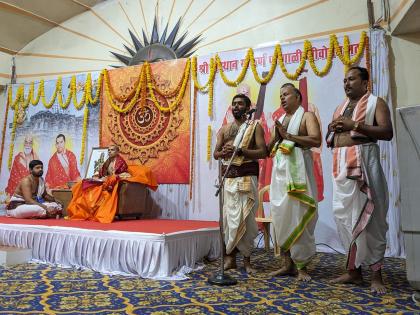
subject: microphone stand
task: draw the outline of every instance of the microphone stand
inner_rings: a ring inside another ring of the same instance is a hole
[[[213,275],[208,278],[208,283],[215,285],[225,286],[237,284],[237,280],[228,275],[224,273],[224,269],[225,247],[224,242],[223,219],[223,207],[224,203],[223,196],[223,189],[226,177],[234,159],[237,156],[238,150],[236,147],[233,153],[226,168],[225,172],[222,177],[222,159],[219,157],[218,164],[219,171],[218,182],[216,186],[217,190],[215,194],[216,197],[219,197],[219,232],[221,249],[219,271]],[[245,121],[247,129],[252,120],[251,118],[254,111],[249,111],[247,120]],[[240,145],[246,132],[244,132],[239,142]]]

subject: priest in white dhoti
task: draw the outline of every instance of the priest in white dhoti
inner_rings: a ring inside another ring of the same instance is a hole
[[[43,173],[43,163],[38,160],[32,160],[29,164],[30,175],[26,176],[20,181],[15,190],[15,191],[8,204],[6,214],[10,217],[26,219],[34,219],[56,217],[61,215],[62,208],[61,204],[57,203],[52,196],[48,195],[45,188],[45,183],[42,177]]]
[[[286,111],[275,124],[274,131],[268,147],[273,157],[273,165],[270,189],[270,204],[272,219],[273,238],[275,254],[284,258],[284,265],[279,269],[269,274],[273,276],[297,275],[298,280],[307,281],[311,279],[305,268],[315,253],[315,246],[314,231],[318,216],[317,211],[317,197],[316,184],[313,169],[313,164],[311,147],[319,147],[321,143],[321,135],[317,117],[311,112],[305,112],[301,105],[302,97],[300,91],[291,84],[286,84],[280,89],[281,105]]]
[[[372,273],[371,282],[371,291],[382,294],[386,292],[381,272],[384,255],[386,248],[386,234],[388,227],[386,219],[388,207],[388,193],[386,180],[380,162],[380,154],[377,140],[391,140],[393,136],[392,124],[388,107],[384,100],[371,94],[368,90],[369,74],[365,68],[353,67],[347,71],[344,81],[344,87],[347,99],[336,109],[333,120],[329,126],[329,132],[327,136],[328,145],[333,148],[333,210],[339,235],[347,253],[347,272],[332,282],[339,283],[348,283],[361,284],[363,280],[362,275],[362,265],[370,268]]]
[[[247,95],[239,94],[232,99],[232,113],[234,117],[234,121],[222,127],[217,136],[217,142],[214,154],[214,159],[221,159],[223,164],[222,172],[225,173],[230,159],[236,150],[237,156],[233,159],[232,164],[227,173],[223,191],[223,220],[224,242],[226,255],[224,270],[236,268],[236,255],[239,251],[243,255],[245,270],[249,273],[256,271],[251,267],[250,257],[258,231],[255,215],[258,204],[258,193],[257,188],[259,167],[258,160],[267,157],[263,129],[257,121],[247,120],[247,114],[250,110],[251,102]]]

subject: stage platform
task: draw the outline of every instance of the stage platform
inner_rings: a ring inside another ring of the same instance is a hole
[[[87,268],[104,273],[137,276],[156,279],[169,280],[185,279],[187,273],[196,268],[198,263],[205,257],[212,259],[218,257],[220,250],[218,223],[206,221],[174,220],[153,219],[149,220],[123,220],[107,224],[85,221],[72,221],[61,219],[17,219],[0,216],[0,245],[28,248],[32,249],[32,259],[37,262],[56,264],[65,267]]]

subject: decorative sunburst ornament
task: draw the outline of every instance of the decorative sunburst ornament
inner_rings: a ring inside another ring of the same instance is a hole
[[[143,29],[142,31],[143,37],[143,44],[129,29],[129,33],[133,42],[136,51],[124,45],[125,48],[131,56],[127,56],[110,51],[116,58],[126,65],[129,66],[140,64],[146,61],[150,63],[160,61],[181,58],[186,58],[190,56],[195,52],[194,48],[200,41],[200,34],[184,44],[183,43],[188,33],[187,31],[178,39],[175,42],[181,23],[181,17],[170,32],[169,36],[167,36],[168,30],[168,23],[166,26],[161,36],[159,36],[156,17],[155,16],[151,38],[148,39]]]

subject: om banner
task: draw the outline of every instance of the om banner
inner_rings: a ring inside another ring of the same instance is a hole
[[[143,105],[140,96],[132,108],[126,113],[121,113],[111,105],[106,88],[112,95],[114,104],[120,108],[126,108],[132,99],[140,80],[140,74],[142,66],[134,66],[109,71],[109,87],[104,79],[101,101],[102,107],[101,146],[107,146],[113,143],[118,145],[124,158],[131,164],[141,164],[151,168],[160,184],[184,184],[189,182],[190,149],[190,88],[188,82],[183,99],[178,106],[171,111],[162,111],[154,103],[149,93]],[[161,107],[167,108],[176,98],[179,92],[183,78],[186,61],[181,59],[155,63],[151,65],[153,84],[162,92],[171,97],[165,97],[154,92]]]

